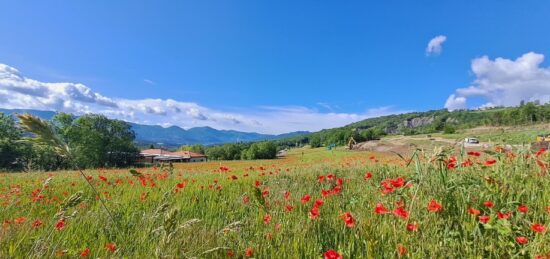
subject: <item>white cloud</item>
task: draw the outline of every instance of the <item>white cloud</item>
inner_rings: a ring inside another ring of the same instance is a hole
[[[474,59],[471,64],[471,68],[476,78],[470,86],[463,88],[456,89],[455,93],[450,95],[445,105],[449,110],[467,108],[467,98],[472,97],[479,97],[487,101],[480,108],[499,106],[514,106],[520,104],[521,100],[528,101],[534,101],[538,100],[542,103],[546,103],[550,101],[550,67],[540,67],[545,55],[529,52],[514,60],[503,58],[498,58],[491,60],[486,56]]]
[[[143,79],[143,81],[147,84],[152,85],[156,85],[156,82],[153,81],[148,79]]]
[[[443,35],[439,35],[431,39],[428,44],[426,50],[426,55],[439,55],[442,51],[442,45],[447,39],[447,37]]]
[[[316,131],[321,129],[342,126],[366,118],[403,112],[387,107],[368,110],[363,113],[322,113],[317,110],[299,106],[273,107],[259,107],[253,110],[243,109],[231,112],[226,112],[202,106],[193,102],[183,102],[170,99],[145,99],[135,100],[103,96],[82,84],[66,82],[62,83],[49,83],[27,78],[14,68],[0,63],[0,108],[16,109],[31,109],[61,111],[77,114],[98,113],[114,118],[136,123],[163,125],[175,125],[185,128],[201,126],[208,126],[220,129],[229,129],[274,134],[302,130]]]

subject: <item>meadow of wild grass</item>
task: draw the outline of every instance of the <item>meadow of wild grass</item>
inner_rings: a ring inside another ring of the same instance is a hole
[[[440,149],[428,152],[416,151],[401,158],[394,154],[299,149],[292,151],[287,158],[277,160],[213,162],[128,170],[87,170],[88,180],[97,191],[98,196],[78,172],[0,174],[0,258],[88,257],[167,258],[243,258],[390,258],[399,257],[422,258],[550,258],[550,236],[547,231],[550,220],[550,177],[547,172],[548,154],[543,151],[534,154],[525,150],[506,150],[500,149],[484,151],[452,151]]]

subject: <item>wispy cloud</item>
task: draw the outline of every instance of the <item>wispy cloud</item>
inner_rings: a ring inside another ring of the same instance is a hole
[[[153,81],[148,79],[143,79],[143,81],[147,84],[152,85],[156,85],[156,82]]]
[[[447,37],[443,35],[439,35],[431,39],[428,44],[426,48],[426,55],[430,56],[433,55],[439,55],[442,51],[442,45],[447,39]]]
[[[468,108],[467,99],[471,97],[479,97],[487,101],[480,107],[507,106],[519,105],[521,101],[534,101],[538,100],[542,103],[550,102],[550,67],[540,67],[544,60],[544,55],[531,52],[529,52],[514,60],[499,57],[493,60],[486,56],[474,59],[471,64],[471,68],[476,78],[470,86],[456,89],[454,93],[450,95],[444,106],[450,110]]]
[[[312,108],[300,106],[272,106],[258,107],[254,109],[238,109],[231,112],[227,112],[202,106],[193,102],[184,102],[171,99],[128,99],[105,96],[82,84],[66,82],[54,83],[43,82],[25,77],[16,69],[4,64],[0,64],[0,108],[9,108],[49,110],[68,112],[76,114],[95,113],[103,114],[111,118],[115,118],[137,123],[164,125],[175,125],[187,128],[199,126],[209,126],[220,129],[228,129],[266,133],[282,133],[300,130],[316,131],[321,129],[338,127],[370,117],[405,112],[389,107],[376,108],[360,113],[342,113],[332,112],[324,113]]]

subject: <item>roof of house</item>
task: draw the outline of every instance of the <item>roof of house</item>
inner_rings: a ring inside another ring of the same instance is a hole
[[[161,149],[148,149],[140,151],[140,155],[146,157],[155,156],[171,157],[192,158],[198,158],[207,157],[206,155],[192,152],[188,151],[181,151],[173,152]]]

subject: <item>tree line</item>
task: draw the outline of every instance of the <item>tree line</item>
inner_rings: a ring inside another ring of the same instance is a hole
[[[178,150],[195,152],[196,153],[202,153],[207,155],[209,160],[243,160],[266,159],[272,159],[276,158],[278,149],[275,141],[264,141],[262,142],[256,142],[252,143],[248,142],[232,143],[211,146],[195,145],[188,146],[188,145],[178,148]]]
[[[48,123],[73,152],[72,160],[59,156],[51,146],[44,145],[24,140],[28,137],[32,137],[30,133],[22,131],[14,117],[0,113],[0,170],[22,170],[26,171],[37,170],[49,171],[53,170],[78,168],[121,167],[132,165],[135,161],[139,152],[138,148],[134,145],[135,134],[128,123],[118,120],[112,120],[102,115],[88,114],[78,117],[65,113],[57,113]]]

